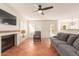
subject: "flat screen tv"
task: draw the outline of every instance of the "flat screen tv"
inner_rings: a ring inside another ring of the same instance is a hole
[[[3,24],[10,25],[14,25],[15,26],[17,22],[16,21],[16,16],[13,15],[1,9],[0,10],[0,23]]]

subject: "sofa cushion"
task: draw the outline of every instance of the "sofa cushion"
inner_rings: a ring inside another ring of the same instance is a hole
[[[56,39],[52,39],[52,43],[56,45],[57,46],[61,44],[67,44],[65,43],[67,42]]]
[[[78,51],[73,47],[69,45],[59,45],[58,47],[61,51],[64,56],[76,56],[78,54],[74,52]]]
[[[73,44],[74,47],[79,50],[79,37],[78,37]]]
[[[74,41],[75,41],[78,36],[79,35],[71,34],[68,39],[67,42],[68,44],[72,45]]]
[[[67,41],[67,39],[69,35],[70,34],[64,33],[58,33],[57,35],[58,39],[65,41]]]

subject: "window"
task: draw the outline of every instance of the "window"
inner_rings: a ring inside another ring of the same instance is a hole
[[[50,24],[50,34],[51,38],[55,33],[56,31],[56,27],[55,24]]]

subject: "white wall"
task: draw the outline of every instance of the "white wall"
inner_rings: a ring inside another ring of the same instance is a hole
[[[55,20],[33,20],[29,21],[29,23],[37,25],[35,27],[37,32],[38,31],[40,30],[41,32],[42,38],[49,38],[50,32],[50,24],[55,24],[56,25],[56,29],[57,29],[57,21]],[[33,37],[29,34],[28,33],[29,37]],[[29,29],[28,28],[28,30],[29,30]],[[58,30],[56,30],[56,31],[57,31]]]

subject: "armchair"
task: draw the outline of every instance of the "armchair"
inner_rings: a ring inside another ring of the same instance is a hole
[[[35,32],[33,36],[34,41],[36,41],[40,40],[41,42],[41,32],[39,31],[35,31]]]

